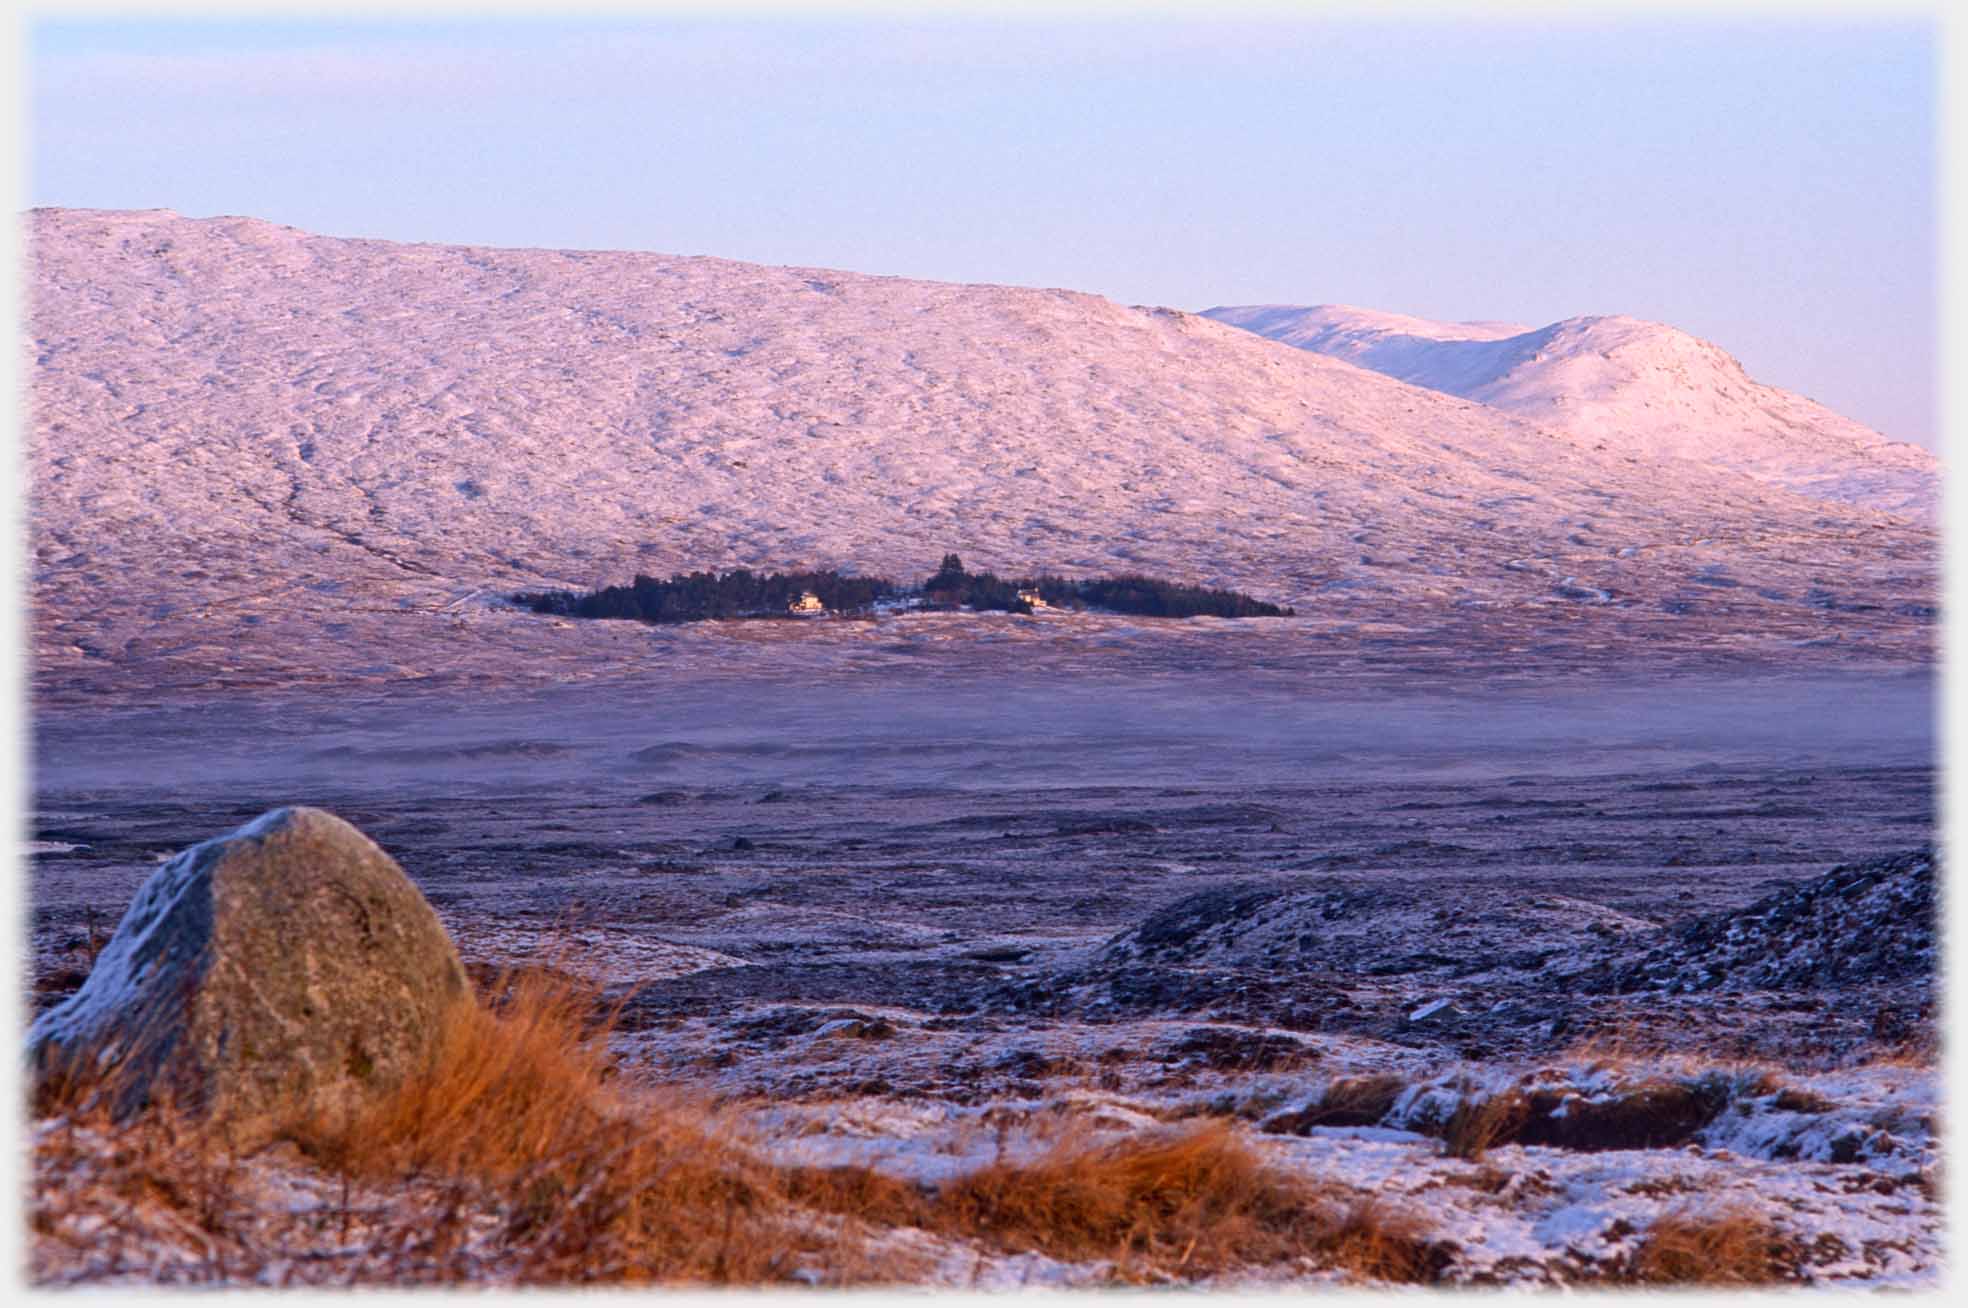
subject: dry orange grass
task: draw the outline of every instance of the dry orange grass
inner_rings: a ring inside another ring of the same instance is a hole
[[[238,1163],[163,1113],[117,1127],[97,1118],[95,1145],[42,1148],[37,1157],[37,1231],[48,1240],[102,1240],[102,1213],[113,1214],[123,1265],[156,1259],[161,1244],[204,1251],[146,1279],[235,1280],[279,1272],[319,1283],[466,1284],[897,1282],[921,1277],[920,1255],[873,1254],[869,1237],[902,1226],[1007,1252],[1034,1250],[1066,1261],[1112,1260],[1118,1280],[1144,1280],[1295,1260],[1383,1280],[1433,1280],[1445,1257],[1413,1221],[1265,1165],[1242,1134],[1224,1120],[1106,1143],[1070,1133],[1031,1162],[1000,1161],[932,1189],[861,1167],[807,1168],[770,1165],[730,1118],[614,1077],[606,1045],[614,1015],[562,973],[502,976],[494,1007],[460,1006],[427,1072],[352,1120],[296,1122],[289,1135],[318,1184],[340,1200],[316,1203],[311,1217],[269,1217],[230,1184]],[[39,1259],[37,1280],[91,1279],[102,1267],[85,1248]],[[283,1253],[313,1245],[318,1251],[298,1261]],[[150,1200],[139,1222],[131,1194]]]
[[[801,1238],[775,1174],[750,1154],[727,1122],[681,1101],[625,1092],[614,1085],[606,1043],[615,1014],[598,1010],[595,993],[559,974],[528,971],[496,984],[500,1007],[461,1006],[443,1033],[430,1072],[348,1122],[297,1124],[292,1134],[305,1152],[332,1170],[375,1183],[394,1177],[430,1177],[484,1187],[499,1209],[498,1243],[534,1283],[677,1281],[753,1284],[787,1278],[818,1245]]]
[[[1378,1200],[1366,1199],[1350,1203],[1337,1222],[1321,1233],[1317,1243],[1318,1258],[1324,1265],[1341,1269],[1360,1279],[1402,1283],[1426,1283],[1438,1280],[1453,1256],[1453,1249],[1445,1243],[1430,1239],[1422,1221],[1412,1213],[1395,1209]]]
[[[1124,1278],[1147,1272],[1206,1272],[1303,1258],[1377,1279],[1431,1280],[1441,1263],[1415,1222],[1350,1201],[1350,1196],[1264,1165],[1236,1127],[1217,1119],[1191,1128],[1103,1145],[1068,1138],[1031,1163],[995,1163],[956,1180],[936,1193],[929,1223],[934,1229],[982,1238],[1008,1248],[1036,1250],[1063,1260],[1111,1259]]]
[[[1764,1218],[1738,1209],[1707,1213],[1684,1209],[1668,1212],[1655,1221],[1632,1256],[1621,1279],[1644,1284],[1675,1285],[1756,1285],[1795,1280],[1798,1257],[1794,1244]]]
[[[1481,1161],[1492,1147],[1509,1142],[1521,1132],[1531,1115],[1530,1101],[1523,1095],[1512,1091],[1480,1098],[1464,1098],[1441,1126],[1444,1153],[1448,1156],[1469,1161]]]
[[[570,1144],[593,1134],[607,1122],[613,1094],[606,1042],[614,1014],[597,1010],[596,995],[577,983],[546,971],[531,971],[499,977],[490,987],[498,1006],[462,1005],[452,1011],[426,1075],[410,1078],[400,1090],[351,1121],[298,1123],[294,1134],[309,1153],[335,1166],[373,1175],[395,1172],[468,1174],[502,1182],[564,1152]]]
[[[1308,1215],[1311,1196],[1264,1167],[1226,1123],[1214,1122],[1162,1135],[1103,1146],[1068,1138],[1032,1162],[991,1164],[952,1182],[937,1193],[934,1220],[938,1227],[1067,1260],[1112,1259],[1121,1264],[1143,1263],[1212,1269],[1232,1262],[1268,1261],[1289,1252],[1291,1228]]]

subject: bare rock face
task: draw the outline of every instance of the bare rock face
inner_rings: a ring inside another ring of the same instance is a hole
[[[33,1023],[27,1055],[34,1077],[107,1074],[119,1116],[154,1102],[170,1102],[223,1130],[241,1150],[258,1147],[299,1114],[343,1114],[397,1085],[431,1056],[446,1011],[472,995],[458,955],[433,910],[392,858],[348,822],[318,809],[288,806],[179,853],[142,886],[81,990]]]

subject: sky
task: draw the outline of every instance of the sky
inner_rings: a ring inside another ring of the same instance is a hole
[[[1894,438],[1938,448],[1937,34],[1930,21],[1768,11],[1713,20],[1642,13],[1575,21],[1539,15],[1204,19],[854,16],[451,18],[415,22],[108,19],[33,22],[25,46],[28,204],[251,215],[329,235],[518,246],[636,249],[947,280],[1064,287],[1193,310],[1234,303],[1344,303],[1435,318],[1545,323],[1580,314],[1621,313],[1669,323],[1723,346],[1760,380],[1805,394]]]

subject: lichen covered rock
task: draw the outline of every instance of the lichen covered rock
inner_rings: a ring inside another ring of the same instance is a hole
[[[143,884],[80,991],[33,1023],[26,1044],[30,1071],[40,1084],[67,1077],[106,1088],[114,1111],[124,1117],[150,1103],[168,1103],[221,1130],[239,1149],[258,1147],[298,1116],[344,1114],[398,1085],[431,1058],[448,1009],[472,996],[459,956],[431,907],[393,859],[352,825],[322,810],[288,806],[179,853]]]

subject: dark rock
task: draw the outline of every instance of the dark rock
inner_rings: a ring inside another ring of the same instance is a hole
[[[455,949],[431,908],[393,859],[352,825],[319,809],[293,807],[273,810],[237,830],[186,849],[145,881],[80,991],[33,1023],[26,1047],[31,1073],[43,1085],[114,1069],[103,1084],[111,1110],[124,1117],[149,1104],[167,1104],[220,1129],[239,1149],[257,1148],[300,1117],[344,1115],[405,1081],[431,1058],[446,1013],[473,995]]]
[[[1186,1031],[1169,1049],[1170,1060],[1196,1063],[1214,1070],[1274,1072],[1298,1067],[1318,1059],[1317,1050],[1294,1038],[1276,1033],[1224,1027],[1195,1027]]]
[[[1911,982],[1924,991],[1933,988],[1937,967],[1936,852],[1929,848],[1843,866],[1802,883],[1788,883],[1744,909],[1696,917],[1672,928],[1665,943],[1609,971],[1603,979],[1581,988],[1680,992],[1714,990],[1807,989],[1863,984]]]
[[[991,1061],[990,1068],[1027,1081],[1052,1075],[1068,1069],[1069,1063],[1048,1056],[1041,1050],[1030,1048],[1014,1048]]]
[[[896,1026],[886,1018],[847,1008],[820,1009],[796,1007],[779,1007],[751,1015],[733,1024],[730,1029],[731,1038],[763,1041],[776,1044],[798,1036],[810,1035],[829,1038],[886,1039],[896,1034]]]
[[[896,1026],[885,1018],[857,1014],[832,1019],[815,1028],[813,1033],[816,1038],[842,1038],[875,1040],[888,1039],[896,1034]]]
[[[1260,908],[1279,898],[1281,893],[1277,888],[1244,884],[1208,890],[1186,897],[1152,915],[1128,934],[1142,950],[1151,952],[1181,948],[1211,929],[1252,915]]]
[[[1034,952],[1031,947],[1018,945],[1002,945],[981,948],[964,952],[961,957],[977,961],[991,963],[1015,963],[1027,958]]]
[[[1449,999],[1439,998],[1425,1003],[1408,1013],[1405,1019],[1405,1025],[1412,1026],[1453,1024],[1464,1018],[1466,1014]]]

